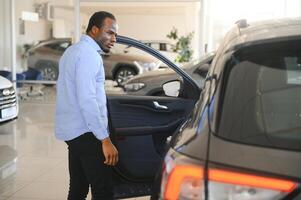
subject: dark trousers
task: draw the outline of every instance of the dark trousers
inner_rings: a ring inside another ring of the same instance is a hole
[[[69,189],[68,200],[85,200],[89,190],[89,186],[91,186],[92,200],[113,200],[112,175],[112,167],[104,164],[104,158],[102,150],[101,143],[92,133],[86,133],[72,140],[65,142],[68,144],[69,156],[69,168],[70,180]]]

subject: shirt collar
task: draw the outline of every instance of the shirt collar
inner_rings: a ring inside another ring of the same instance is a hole
[[[90,45],[100,54],[105,54],[104,52],[95,41],[95,40],[88,35],[82,35],[80,39],[81,41],[85,41],[86,42]]]

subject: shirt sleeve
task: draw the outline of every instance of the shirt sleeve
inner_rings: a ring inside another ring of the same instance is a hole
[[[85,122],[87,126],[95,136],[97,139],[101,140],[109,136],[108,127],[107,111],[106,102],[106,97],[104,87],[104,81],[97,81],[97,76],[104,77],[103,70],[100,70],[102,65],[101,58],[96,55],[96,58],[91,55],[85,55],[85,52],[84,55],[80,56],[77,61],[76,68],[76,84],[77,98],[81,112],[84,118]]]

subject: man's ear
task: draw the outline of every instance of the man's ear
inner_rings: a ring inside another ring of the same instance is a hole
[[[94,35],[98,33],[99,32],[99,28],[98,27],[94,25],[91,30],[91,33]]]

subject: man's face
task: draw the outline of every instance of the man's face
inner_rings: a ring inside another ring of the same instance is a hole
[[[92,35],[93,39],[97,42],[101,49],[106,53],[107,53],[110,51],[111,47],[113,47],[116,41],[117,32],[118,26],[115,20],[114,20],[110,18],[106,18],[103,23],[102,27],[93,26],[92,29]]]

